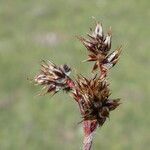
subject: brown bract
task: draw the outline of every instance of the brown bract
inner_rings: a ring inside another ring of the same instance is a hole
[[[111,46],[111,42],[112,34],[111,27],[109,30],[107,34],[108,35],[104,35],[103,31],[102,24],[98,23],[97,24],[95,28],[95,31],[91,34],[87,34],[88,38],[78,37],[78,38],[83,44],[87,49],[89,51],[88,58],[88,59],[84,61],[92,62],[90,61],[95,62],[95,63],[92,70],[93,71],[97,70],[99,68],[101,72],[101,78],[106,76],[107,75],[107,71],[114,66],[117,62],[118,61],[121,50],[121,47],[118,48],[114,51],[110,53]]]
[[[54,93],[54,94],[61,90],[69,91],[71,90],[71,86],[73,86],[73,83],[70,77],[69,76],[71,72],[71,68],[66,65],[62,65],[59,67],[57,66],[53,63],[49,61],[45,62],[44,60],[41,65],[41,70],[39,74],[35,76],[34,80],[37,85],[41,85],[44,87],[41,89],[45,91],[45,93]]]
[[[109,85],[106,80],[100,79],[100,78],[95,76],[94,78],[90,79],[88,79],[82,76],[78,76],[78,78],[76,82],[76,89],[74,92],[74,97],[75,99],[78,103],[80,108],[81,114],[83,118],[83,121],[88,120],[96,120],[101,127],[109,115],[110,111],[114,110],[118,105],[119,107],[119,99],[111,99],[109,98],[110,94]]]

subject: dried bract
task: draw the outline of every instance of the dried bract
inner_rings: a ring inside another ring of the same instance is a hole
[[[69,76],[71,72],[71,68],[66,65],[62,65],[59,67],[57,66],[53,63],[49,61],[45,62],[44,60],[43,63],[41,65],[41,69],[40,73],[36,76],[34,80],[36,84],[41,85],[43,85],[43,91],[44,89],[46,93],[54,93],[54,94],[61,90],[68,91],[70,91],[72,86],[73,86],[73,83],[70,77]]]
[[[78,38],[83,44],[87,49],[89,52],[88,59],[84,61],[88,61],[91,62],[91,61],[95,62],[95,63],[92,70],[93,71],[97,70],[99,68],[101,71],[101,77],[105,77],[107,74],[108,70],[116,64],[119,58],[120,53],[121,51],[121,47],[119,48],[115,51],[110,54],[109,54],[111,47],[111,42],[112,34],[111,27],[109,30],[106,36],[105,34],[104,36],[103,31],[102,24],[98,23],[97,24],[95,28],[95,31],[91,34],[87,34],[89,38],[78,37]]]
[[[110,111],[114,110],[118,105],[119,107],[119,99],[109,99],[110,94],[109,85],[106,80],[103,80],[98,77],[94,77],[94,78],[88,80],[88,79],[82,76],[78,76],[78,78],[76,82],[76,90],[74,93],[74,97],[75,99],[78,103],[80,107],[81,113],[82,116],[84,121],[89,120],[96,120],[101,127],[109,115]]]

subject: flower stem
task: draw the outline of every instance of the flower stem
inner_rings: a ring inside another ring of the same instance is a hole
[[[97,122],[95,121],[88,120],[83,122],[84,137],[83,146],[83,150],[91,150],[93,138],[95,132],[97,127]]]

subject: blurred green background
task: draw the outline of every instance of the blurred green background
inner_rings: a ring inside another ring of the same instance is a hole
[[[116,0],[90,0],[92,1],[83,0],[0,0],[0,150],[76,150],[81,149],[82,141],[82,126],[77,124],[81,120],[78,109],[73,100],[66,94],[60,93],[51,99],[49,95],[40,97],[36,96],[41,87],[36,87],[27,81],[27,77],[32,78],[39,70],[39,64],[41,59],[49,59],[58,64],[66,63],[79,72],[90,77],[91,64],[81,63],[86,57],[86,50],[82,45],[75,37],[75,35],[85,35],[93,25],[93,21],[90,17],[94,16],[103,23],[105,31],[111,26],[113,31],[113,41],[112,50],[121,44],[124,45],[123,52],[119,63],[111,71],[109,78],[111,83],[112,97],[122,97],[122,105],[112,113],[110,118],[101,129],[98,129],[95,138],[93,148],[95,150],[101,149],[110,150],[150,150],[150,117],[149,113],[150,105],[150,47],[150,0],[128,0],[124,1]]]

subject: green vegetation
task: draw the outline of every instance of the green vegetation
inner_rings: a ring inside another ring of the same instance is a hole
[[[150,146],[150,128],[150,118],[149,114],[150,100],[150,39],[149,37],[150,33],[149,24],[150,26],[150,17],[149,0],[128,0],[124,1],[116,0],[110,1],[94,0],[90,1],[84,0],[48,0],[0,0],[0,150],[76,150],[81,148],[82,134],[81,125],[76,124],[81,120],[77,107],[73,104],[75,103],[71,98],[64,94],[60,93],[52,98],[48,95],[40,97],[36,96],[40,88],[34,86],[27,81],[27,77],[33,77],[39,68],[40,59],[49,59],[58,64],[66,63],[75,69],[72,74],[77,70],[87,76],[91,68],[89,64],[81,63],[86,57],[86,50],[82,45],[75,37],[75,35],[84,35],[93,24],[91,16],[94,16],[103,23],[104,29],[112,27],[113,33],[113,43],[112,47],[115,48],[121,44],[124,46],[122,55],[118,64],[111,70],[110,81],[111,81],[112,97],[121,97],[123,104],[111,114],[111,118],[105,124],[102,128],[97,130],[96,137],[94,141],[93,150],[101,150],[148,150]]]

